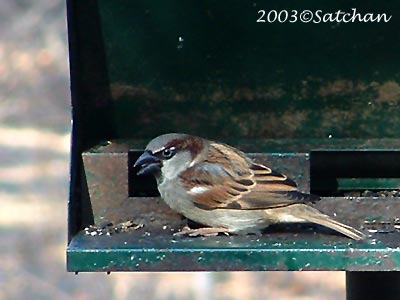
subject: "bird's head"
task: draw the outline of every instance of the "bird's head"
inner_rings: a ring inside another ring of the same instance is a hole
[[[139,175],[153,174],[158,179],[161,177],[165,179],[171,179],[177,176],[195,163],[201,155],[206,146],[205,140],[198,137],[184,134],[174,133],[169,133],[157,137],[150,141],[146,147],[144,152],[137,160],[134,165],[134,167],[140,170],[136,173]]]

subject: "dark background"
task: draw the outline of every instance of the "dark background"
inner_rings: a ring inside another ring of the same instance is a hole
[[[228,1],[189,1],[175,0],[166,2],[156,1],[89,1],[71,2],[71,12],[74,60],[72,70],[75,75],[76,107],[82,114],[78,119],[82,127],[83,139],[95,143],[99,140],[116,138],[149,139],[164,132],[185,132],[216,139],[239,138],[251,139],[300,138],[397,138],[399,133],[400,57],[399,19],[396,14],[400,9],[398,1],[386,1],[382,3],[375,1],[332,1],[328,2],[312,1],[301,4],[296,1]],[[334,12],[339,9],[351,13],[353,7],[360,13],[385,13],[392,17],[389,23],[366,23],[257,23],[258,10],[298,10],[299,15],[305,8],[313,11]]]

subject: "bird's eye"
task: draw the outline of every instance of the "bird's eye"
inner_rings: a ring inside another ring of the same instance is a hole
[[[162,151],[162,156],[166,159],[170,159],[175,153],[175,148],[173,147],[169,147],[171,148],[167,148]]]

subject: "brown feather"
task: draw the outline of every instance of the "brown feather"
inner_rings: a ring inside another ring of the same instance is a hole
[[[201,160],[180,175],[181,180],[193,198],[196,205],[204,209],[228,208],[231,209],[264,209],[285,206],[293,204],[316,200],[316,198],[308,197],[304,194],[297,191],[297,187],[295,183],[284,175],[278,173],[263,165],[255,163],[243,153],[236,149],[227,145],[210,142],[206,153]],[[204,191],[198,190],[191,191],[192,188],[204,188]]]
[[[177,150],[184,151],[188,151],[192,154],[192,158],[196,157],[202,150],[204,146],[204,140],[200,138],[193,136],[186,136],[185,139],[179,138],[173,139],[166,144],[163,148],[175,147]]]

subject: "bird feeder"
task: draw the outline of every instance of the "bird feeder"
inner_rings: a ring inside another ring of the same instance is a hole
[[[357,1],[350,6],[340,3],[261,1],[112,1],[67,1],[70,57],[73,124],[69,217],[69,242],[67,250],[67,267],[69,271],[191,271],[348,270],[348,286],[357,287],[372,279],[378,281],[399,280],[400,260],[400,40],[398,35],[399,21],[393,16],[389,22],[272,22],[260,16],[271,11],[292,13],[305,11],[333,13],[339,10],[363,15],[384,13],[391,15],[398,11],[398,4],[392,1],[374,4]],[[355,241],[315,226],[274,226],[260,236],[177,237],[173,235],[188,222],[166,206],[160,198],[153,177],[137,177],[133,164],[151,139],[168,131],[187,133],[230,144],[247,153],[257,162],[264,163],[296,181],[301,191],[315,193],[323,198],[314,206],[339,221],[364,231],[368,236],[364,241]]]

